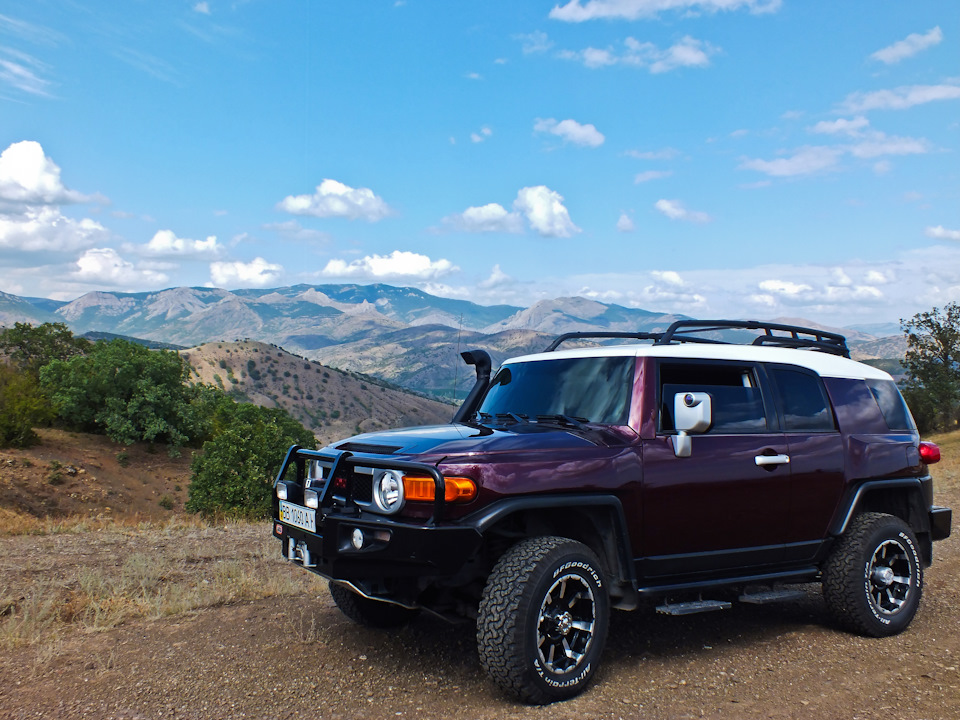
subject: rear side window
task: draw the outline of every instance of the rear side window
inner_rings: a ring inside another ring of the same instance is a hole
[[[916,427],[904,400],[893,380],[880,380],[868,379],[866,382],[878,404],[887,426],[892,430],[914,431]]]
[[[783,431],[788,432],[828,432],[836,429],[833,416],[822,381],[816,374],[797,369],[787,368],[770,368],[769,373],[773,380],[776,391],[778,405],[782,415]]]
[[[674,397],[677,393],[704,392],[709,394],[712,402],[713,421],[706,434],[737,434],[764,433],[769,430],[762,396],[753,368],[721,364],[677,363],[660,365],[660,386],[661,400],[660,429],[664,432],[672,432],[676,429],[673,414]]]

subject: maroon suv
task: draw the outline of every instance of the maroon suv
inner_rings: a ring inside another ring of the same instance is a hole
[[[722,609],[737,601],[759,603],[791,596],[790,584],[820,581],[827,606],[840,624],[866,636],[888,636],[904,630],[917,611],[934,542],[950,534],[951,510],[935,506],[928,465],[940,459],[937,446],[921,441],[908,409],[890,375],[850,359],[843,336],[795,326],[735,321],[680,321],[662,333],[578,333],[561,336],[543,353],[507,360],[491,380],[490,359],[483,350],[462,354],[477,370],[477,383],[450,424],[359,435],[315,452],[291,447],[275,482],[273,535],[281,541],[284,558],[328,579],[337,606],[356,622],[385,628],[407,622],[423,608],[446,618],[475,618],[480,662],[499,687],[529,703],[545,703],[575,695],[585,688],[601,659],[611,608],[633,609],[642,604],[671,615]],[[632,340],[559,351],[561,342]]]

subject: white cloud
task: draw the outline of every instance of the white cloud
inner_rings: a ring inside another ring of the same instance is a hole
[[[849,147],[851,155],[863,159],[868,159],[888,155],[926,154],[931,150],[927,140],[904,137],[888,136],[881,132],[873,132],[865,135],[863,140]]]
[[[482,206],[470,207],[462,213],[449,216],[443,219],[443,223],[459,231],[476,233],[487,232],[523,233],[525,219],[532,229],[543,237],[568,237],[581,231],[572,221],[560,195],[545,186],[522,187],[513,203],[513,211],[509,211],[498,203],[490,203]]]
[[[491,128],[484,126],[476,133],[471,133],[470,138],[473,143],[482,143],[487,139],[492,136],[493,132]]]
[[[63,215],[57,207],[25,208],[21,213],[0,213],[0,248],[30,252],[70,252],[85,248],[106,240],[109,236],[108,231],[96,221],[89,219],[76,220]]]
[[[625,152],[626,155],[633,158],[643,160],[669,160],[673,159],[679,155],[680,151],[671,147],[667,147],[654,151],[645,151],[629,150]]]
[[[331,259],[319,274],[324,277],[343,278],[355,278],[379,280],[387,279],[430,280],[446,275],[460,269],[444,258],[433,262],[428,256],[412,252],[396,250],[387,256],[373,255],[348,262],[341,259]]]
[[[159,256],[182,256],[205,257],[216,257],[222,252],[222,246],[218,244],[216,236],[210,236],[203,240],[195,240],[180,238],[171,230],[159,230],[142,249],[145,254]]]
[[[745,159],[741,162],[740,168],[755,170],[774,177],[791,177],[810,174],[830,169],[835,166],[842,153],[841,149],[821,146],[809,146],[798,149],[792,156],[779,158],[773,160]]]
[[[859,135],[861,131],[869,125],[869,121],[864,116],[858,116],[850,120],[842,118],[832,121],[822,121],[807,129],[812,133],[823,134],[832,134]]]
[[[780,7],[781,0],[585,0],[569,0],[566,4],[554,6],[548,16],[553,19],[570,22],[581,22],[596,19],[620,19],[633,20],[652,17],[664,11],[676,10],[688,13],[730,11],[743,9],[753,13],[774,12]]]
[[[327,243],[331,239],[329,234],[321,231],[304,227],[295,220],[291,220],[278,223],[268,223],[263,225],[264,229],[272,231],[284,238],[302,242],[315,243]]]
[[[46,156],[41,145],[34,141],[23,141],[9,145],[0,155],[0,210],[4,205],[12,203],[30,205],[56,205],[87,202],[103,199],[95,196],[89,196],[66,188],[61,181],[59,166]]]
[[[482,206],[470,207],[462,213],[445,218],[444,222],[463,232],[494,232],[517,233],[523,232],[523,216],[517,212],[508,212],[504,207],[497,203],[490,203]]]
[[[211,13],[209,2],[202,1],[196,3],[193,7],[194,11],[201,14],[210,15]]]
[[[566,142],[589,147],[597,147],[603,144],[605,140],[605,136],[597,130],[593,124],[581,124],[574,120],[568,119],[559,122],[553,118],[545,119],[538,118],[534,125],[534,132],[541,133],[548,133],[560,137]]]
[[[674,172],[670,171],[659,171],[649,170],[637,174],[634,178],[634,183],[639,184],[671,176]]]
[[[478,287],[482,289],[491,289],[515,283],[515,279],[502,271],[500,265],[496,264],[492,269],[491,274],[487,279],[479,283]]]
[[[138,269],[131,263],[125,260],[113,248],[95,248],[85,251],[76,262],[76,269],[71,275],[73,280],[93,285],[141,289],[145,286],[154,286],[168,282],[167,274],[150,269]]]
[[[277,282],[284,270],[281,265],[269,263],[261,257],[257,257],[249,263],[237,261],[230,262],[226,261],[214,262],[210,264],[210,272],[212,283],[218,287],[266,287]]]
[[[946,239],[960,241],[960,230],[951,230],[940,225],[935,227],[926,227],[925,234],[929,237],[940,239]]]
[[[49,66],[29,54],[4,47],[0,47],[0,83],[27,94],[39,97],[50,97],[49,91],[50,81],[42,78],[40,74],[49,72]]]
[[[960,98],[960,85],[954,84],[942,84],[938,85],[922,85],[904,86],[893,89],[868,92],[856,92],[849,95],[840,105],[841,112],[853,114],[880,109],[902,110],[918,105],[936,101],[956,99]]]
[[[620,232],[633,232],[635,229],[635,224],[632,218],[626,213],[621,213],[621,214],[616,224],[616,229]]]
[[[563,204],[563,197],[558,193],[544,186],[524,187],[519,191],[513,207],[524,214],[531,227],[539,234],[546,237],[568,237],[581,231],[571,220],[568,210]]]
[[[656,209],[669,218],[675,220],[680,220],[697,223],[704,223],[709,222],[712,218],[706,213],[687,210],[679,200],[673,200],[661,199],[656,202],[654,206]]]
[[[292,214],[319,217],[344,217],[352,219],[362,218],[370,222],[379,221],[391,214],[391,210],[387,204],[369,188],[353,188],[333,179],[324,179],[313,195],[288,196],[278,204],[277,208]]]
[[[888,64],[895,64],[941,42],[944,37],[938,25],[925,34],[914,33],[909,35],[903,40],[898,41],[874,53],[870,57],[875,60]]]
[[[619,64],[648,69],[650,73],[657,74],[683,67],[707,67],[710,63],[710,57],[720,51],[718,48],[689,36],[685,36],[675,44],[665,49],[661,49],[652,43],[638,41],[631,37],[626,38],[623,51],[618,54],[615,50],[589,47],[580,51],[560,51],[559,57],[580,62],[587,67],[593,69]]]
[[[534,54],[546,52],[553,46],[546,33],[540,31],[536,31],[531,33],[514,35],[514,39],[522,41],[522,52],[525,54]]]

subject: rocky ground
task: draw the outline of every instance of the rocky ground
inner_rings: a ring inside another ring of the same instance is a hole
[[[426,615],[401,631],[376,631],[354,625],[336,610],[323,582],[281,561],[267,524],[208,526],[186,521],[135,525],[114,523],[0,536],[0,718],[420,718],[622,718],[676,720],[683,718],[859,718],[929,720],[960,718],[960,537],[937,543],[919,614],[907,632],[891,639],[864,639],[839,630],[829,620],[817,586],[809,586],[803,599],[680,618],[655,615],[652,608],[615,614],[603,663],[590,689],[579,698],[545,707],[525,707],[503,697],[483,675],[477,659],[472,625],[452,626]],[[960,509],[960,464],[954,459],[935,466],[938,502]]]

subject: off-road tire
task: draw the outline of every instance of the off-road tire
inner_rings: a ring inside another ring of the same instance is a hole
[[[823,592],[828,608],[839,624],[854,632],[871,637],[891,636],[902,632],[910,623],[917,611],[922,594],[923,568],[915,536],[907,524],[897,517],[882,513],[869,512],[856,515],[824,564],[822,580]]]
[[[403,626],[414,620],[419,615],[419,610],[406,608],[398,605],[369,599],[355,593],[349,589],[330,581],[329,586],[330,593],[336,605],[341,612],[350,619],[359,624],[370,627],[383,629]]]
[[[566,538],[546,536],[522,540],[501,557],[489,577],[481,599],[477,627],[477,639],[480,662],[489,677],[505,692],[531,704],[545,704],[577,695],[585,689],[597,668],[606,638],[609,616],[609,596],[599,560],[586,545]]]

